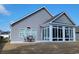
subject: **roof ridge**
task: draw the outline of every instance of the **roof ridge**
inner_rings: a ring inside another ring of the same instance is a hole
[[[44,9],[47,13],[48,12],[48,14],[52,17],[53,17],[48,11],[47,8],[46,7],[42,7],[33,12],[27,15],[26,15],[20,19],[12,23],[11,26],[12,26],[16,23],[23,20],[23,19],[32,15]]]

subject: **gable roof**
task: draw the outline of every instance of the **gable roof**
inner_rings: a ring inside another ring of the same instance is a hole
[[[44,24],[49,22],[53,22],[57,19],[64,15],[66,16],[73,25],[75,25],[75,24],[68,16],[65,12],[62,12],[58,14],[53,17],[45,22]]]
[[[45,22],[43,23],[47,23],[51,21],[61,14],[62,12],[58,14],[53,17]]]
[[[15,22],[10,25],[13,26],[18,23],[22,21],[31,16],[34,14],[35,14],[40,11],[43,10],[44,10],[52,17],[53,17],[48,11],[45,7],[43,7],[38,10],[32,13],[27,16],[26,16]]]

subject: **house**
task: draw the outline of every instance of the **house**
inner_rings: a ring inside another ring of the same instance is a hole
[[[2,32],[2,30],[0,30],[0,35]]]
[[[76,41],[79,41],[79,26],[77,26],[76,29]]]
[[[8,31],[0,31],[0,36],[3,36],[5,38],[9,38],[10,34],[10,32]]]
[[[76,31],[75,30],[76,26],[72,20],[70,18],[65,12],[62,12],[56,15],[55,16],[50,14],[47,9],[43,7],[43,8],[40,9],[29,15],[24,17],[17,21],[11,24],[11,35],[10,36],[11,42],[18,42],[16,43],[23,42],[75,42],[76,40]]]

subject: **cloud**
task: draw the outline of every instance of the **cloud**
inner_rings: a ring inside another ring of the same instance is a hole
[[[5,5],[0,5],[0,14],[6,15],[10,15],[10,12],[3,6]]]

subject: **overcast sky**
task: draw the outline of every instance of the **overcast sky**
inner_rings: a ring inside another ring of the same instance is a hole
[[[73,22],[78,26],[79,24],[79,5],[55,5],[41,4],[43,5],[39,4],[38,5],[36,4],[30,4],[32,5],[28,4],[30,5],[26,4],[6,4],[4,5],[0,5],[0,29],[6,31],[10,30],[10,24],[15,21],[18,20],[24,16],[29,14],[35,11],[41,7],[43,7],[43,6],[47,8],[49,12],[53,15],[55,15],[63,11],[67,13]]]

